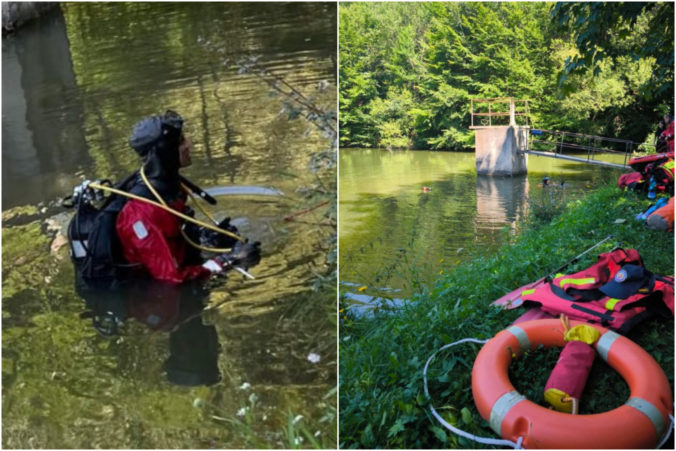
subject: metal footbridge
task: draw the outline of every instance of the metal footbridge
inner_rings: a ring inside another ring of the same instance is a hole
[[[531,129],[526,149],[520,151],[522,153],[560,159],[589,164],[620,169],[629,169],[628,162],[633,152],[637,150],[639,145],[644,144],[626,140],[568,132],[537,129]]]

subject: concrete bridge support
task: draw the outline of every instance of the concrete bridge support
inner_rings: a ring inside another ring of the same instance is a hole
[[[7,33],[12,32],[34,19],[59,6],[59,2],[2,2],[2,31],[3,35]]]
[[[513,176],[527,173],[527,155],[520,152],[527,149],[528,135],[530,128],[526,126],[509,125],[502,126],[473,127],[475,131],[476,170],[478,175]]]

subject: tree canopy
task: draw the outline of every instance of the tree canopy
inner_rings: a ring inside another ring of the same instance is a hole
[[[673,107],[673,4],[629,4],[517,2],[511,3],[445,2],[441,3],[348,3],[340,5],[340,141],[345,146],[462,150],[473,146],[469,109],[471,98],[511,97],[530,100],[532,126],[593,134],[643,141],[650,135],[661,115]]]

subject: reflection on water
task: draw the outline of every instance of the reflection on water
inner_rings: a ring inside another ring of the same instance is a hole
[[[283,221],[284,217],[306,205],[297,193],[316,182],[307,169],[311,153],[327,148],[327,141],[310,123],[280,115],[281,103],[255,75],[239,74],[234,62],[244,55],[260,54],[259,64],[281,76],[325,108],[335,110],[335,89],[319,89],[335,80],[336,6],[330,3],[64,3],[60,9],[3,40],[2,202],[3,318],[2,412],[3,448],[196,448],[287,447],[295,439],[286,432],[290,415],[304,415],[300,424],[326,446],[335,447],[334,396],[323,399],[336,385],[335,325],[328,320],[335,311],[335,293],[309,291],[315,275],[327,271],[326,242],[336,229],[320,225],[322,210],[304,216],[308,223]],[[250,282],[236,272],[199,297],[141,290],[136,303],[124,304],[120,334],[107,338],[90,326],[95,319],[103,331],[112,324],[104,315],[82,314],[84,302],[73,290],[74,276],[62,235],[70,215],[57,205],[84,177],[120,179],[140,166],[127,141],[132,127],[140,118],[171,108],[186,117],[186,131],[194,142],[193,165],[184,174],[203,188],[222,187],[212,212],[219,219],[229,215],[243,234],[262,242],[263,258]]]
[[[180,285],[169,284],[147,279],[132,281],[127,285],[115,291],[98,291],[79,293],[85,299],[86,309],[79,317],[83,319],[91,319],[93,328],[104,337],[111,338],[127,333],[126,324],[133,319],[146,326],[149,330],[168,332],[168,355],[163,366],[168,382],[184,386],[213,385],[221,379],[218,363],[219,345],[217,331],[213,325],[205,325],[202,313],[208,300],[209,293],[203,284],[195,281]]]
[[[506,224],[513,225],[515,221],[523,216],[526,204],[524,200],[528,197],[529,186],[527,177],[488,177],[478,176],[476,180],[476,222],[484,227],[501,229]]]
[[[529,157],[528,176],[510,177],[476,176],[474,154],[420,151],[395,152],[373,149],[368,150],[342,149],[340,153],[339,187],[340,191],[339,215],[340,221],[340,270],[341,282],[370,286],[363,294],[391,296],[371,287],[390,287],[404,289],[397,297],[409,295],[470,256],[468,251],[487,253],[499,247],[506,236],[502,231],[505,227],[512,230],[526,214],[529,196],[541,194],[541,181],[547,175],[558,184],[564,182],[566,196],[571,197],[597,183],[599,178],[618,176],[612,170],[539,157]],[[354,287],[347,286],[344,291],[354,291]]]

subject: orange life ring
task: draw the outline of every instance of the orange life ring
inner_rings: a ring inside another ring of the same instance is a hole
[[[624,378],[630,389],[630,398],[625,404],[605,413],[588,415],[572,415],[548,409],[529,401],[515,390],[508,377],[508,369],[513,357],[541,344],[547,347],[564,347],[563,327],[558,318],[523,322],[502,331],[486,343],[477,356],[472,371],[472,387],[475,403],[481,416],[489,422],[492,429],[504,439],[515,441],[523,437],[522,446],[530,448],[654,448],[669,431],[673,406],[671,388],[663,370],[651,356],[639,346],[627,338],[600,326],[594,326],[601,332],[601,336],[594,346],[601,357]],[[571,326],[584,323],[571,320]]]

